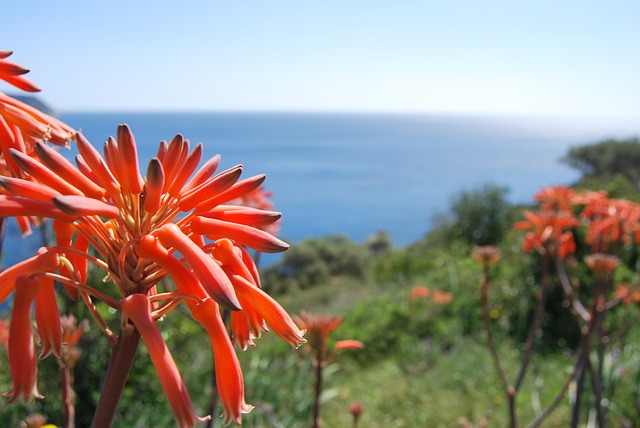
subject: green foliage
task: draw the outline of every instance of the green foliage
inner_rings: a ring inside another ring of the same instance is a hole
[[[388,296],[377,296],[355,305],[338,330],[341,337],[357,339],[365,343],[365,348],[354,354],[354,358],[362,364],[370,364],[380,360],[394,353],[402,337],[406,335],[410,317],[408,306],[401,304]]]
[[[345,320],[335,334],[338,339],[357,339],[365,344],[364,350],[341,352],[327,375],[323,418],[325,426],[350,426],[349,403],[355,401],[364,403],[362,427],[456,426],[462,417],[476,425],[486,418],[491,426],[505,426],[507,419],[499,384],[493,372],[482,329],[480,298],[481,267],[469,257],[475,244],[498,244],[504,259],[492,268],[489,302],[494,335],[509,374],[516,373],[540,280],[540,258],[522,253],[522,233],[509,229],[519,209],[505,202],[506,188],[488,185],[474,192],[464,192],[452,199],[451,218],[443,221],[420,241],[405,248],[393,248],[388,234],[380,231],[361,246],[342,236],[309,239],[293,246],[278,263],[264,270],[263,282],[271,294],[280,293],[278,301],[293,314],[303,310],[345,316]],[[313,369],[304,348],[294,351],[270,332],[255,342],[259,345],[239,355],[244,371],[247,401],[257,408],[243,419],[248,427],[303,427],[309,424],[313,390]],[[534,413],[528,402],[548,403],[564,380],[572,349],[581,337],[557,283],[552,285],[548,296],[543,338],[537,342],[537,352],[519,398],[522,421],[530,421]],[[171,313],[160,322],[161,331],[183,375],[198,414],[206,414],[211,392],[212,353],[206,336],[181,305],[178,314]],[[171,426],[175,422],[145,347],[141,344],[117,414],[117,426]],[[611,392],[611,423],[639,420],[640,414],[640,352],[636,345],[639,333],[635,323],[610,357],[606,389]],[[77,426],[89,426],[111,349],[99,329],[93,323],[80,342],[83,352],[76,367]],[[58,369],[55,360],[50,358],[40,365],[40,389],[48,398],[29,405],[0,403],[0,426],[14,426],[29,413],[46,413],[51,423],[62,424]],[[634,192],[626,175],[615,174],[608,180],[593,176],[581,181],[581,186],[608,190],[612,196],[627,197]],[[638,283],[636,249],[629,246],[623,255],[625,264],[616,270],[616,282]],[[614,332],[632,315],[637,317],[637,306],[619,307],[606,321]],[[544,426],[566,426],[567,406],[564,402]],[[417,284],[428,287],[433,295],[425,299],[409,299],[408,294]],[[451,304],[437,305],[432,299],[435,289],[454,293]],[[576,271],[581,293],[589,293],[589,271]],[[116,316],[103,304],[97,308],[114,330],[118,328]],[[79,319],[90,317],[83,305],[61,305],[65,311],[74,307]],[[0,371],[0,386],[5,392],[11,388],[7,368]],[[6,366],[6,352],[0,348],[0,363]]]
[[[640,141],[637,137],[624,140],[616,140],[610,139],[598,143],[570,148],[569,154],[562,160],[569,165],[579,170],[584,177],[598,177],[606,180],[612,178],[615,174],[619,174],[625,177],[633,184],[635,188],[640,190]]]
[[[392,250],[392,241],[390,236],[388,232],[384,231],[379,231],[365,240],[365,246],[372,256],[375,257],[388,252]]]
[[[640,202],[640,195],[636,186],[625,175],[618,173],[614,173],[608,178],[604,178],[597,176],[593,176],[583,177],[575,187],[580,190],[591,190],[596,191],[604,189],[611,198],[621,198],[630,200],[636,202]]]
[[[419,253],[408,249],[395,249],[384,254],[377,259],[374,264],[372,270],[377,281],[384,282],[396,282],[404,284],[408,283],[413,278],[426,272],[430,265],[429,260]]]
[[[460,238],[471,245],[495,245],[499,243],[512,223],[513,217],[512,206],[506,201],[507,188],[488,184],[477,190],[461,192],[452,199],[450,210],[450,215],[440,219],[440,226],[448,230],[450,238]]]
[[[284,254],[282,260],[264,271],[264,282],[270,290],[279,291],[294,289],[304,289],[328,282],[339,277],[364,278],[372,256],[365,247],[356,244],[343,236],[332,236],[324,238],[316,238],[308,239],[294,246]]]

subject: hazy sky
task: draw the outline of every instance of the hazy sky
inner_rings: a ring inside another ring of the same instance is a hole
[[[640,24],[640,1],[539,0],[533,1],[324,0],[320,1],[283,0],[241,1],[118,1],[74,1],[46,2],[4,1],[0,19],[0,49],[14,50],[13,60],[32,70],[30,77],[43,89],[42,98],[61,111],[93,110],[340,110],[640,116]]]

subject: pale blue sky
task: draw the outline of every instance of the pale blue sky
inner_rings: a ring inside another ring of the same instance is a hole
[[[340,0],[306,1],[118,1],[4,2],[0,23],[0,49],[15,50],[13,60],[32,70],[30,76],[43,90],[42,97],[60,110],[193,110],[396,111],[572,115],[640,116],[640,24],[640,1],[515,1]]]

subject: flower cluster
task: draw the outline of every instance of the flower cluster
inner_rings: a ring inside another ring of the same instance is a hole
[[[587,225],[585,242],[590,246],[593,252],[607,252],[612,245],[640,242],[640,204],[624,199],[609,198],[606,191],[595,192],[591,191],[579,192],[569,188],[558,186],[543,189],[534,196],[535,200],[540,202],[540,208],[537,212],[528,211],[524,213],[525,220],[514,224],[515,229],[530,230],[525,236],[524,248],[526,252],[534,248],[542,254],[547,253],[556,255],[562,259],[575,252],[574,229],[582,225]]]
[[[332,347],[329,340],[333,332],[343,323],[343,318],[341,317],[324,314],[311,314],[303,311],[295,318],[299,325],[306,330],[308,341],[305,346],[314,357],[314,364],[323,367],[331,363],[335,355],[335,351],[343,349],[360,349],[364,347],[363,343],[357,340],[350,339],[335,341]]]
[[[119,340],[96,310],[94,300],[100,300],[121,313],[121,335],[135,329],[145,342],[163,388],[180,426],[192,426],[201,419],[195,415],[188,393],[156,322],[184,301],[194,318],[205,328],[212,345],[219,395],[225,410],[225,422],[241,423],[241,414],[252,409],[245,401],[243,377],[233,345],[220,315],[221,306],[232,311],[232,337],[242,349],[268,327],[294,347],[305,342],[302,331],[279,304],[262,290],[257,269],[246,248],[262,252],[279,252],[287,249],[288,245],[262,229],[279,221],[281,213],[229,203],[258,190],[266,177],[260,175],[241,180],[241,164],[217,173],[221,156],[214,156],[199,167],[203,151],[202,143],[192,148],[189,141],[177,134],[170,142],[161,141],[156,156],[147,164],[146,177],[141,174],[134,135],[127,125],[118,126],[116,137],[110,137],[104,145],[104,158],[82,134],[10,100],[3,94],[0,98],[0,139],[2,148],[0,210],[6,217],[52,219],[56,238],[55,245],[41,248],[38,254],[0,273],[0,302],[14,292],[8,347],[13,383],[10,399],[37,397],[37,360],[31,328],[31,311],[34,306],[37,327],[42,343],[41,357],[51,354],[61,357],[62,327],[55,296],[54,281],[61,282],[72,299],[83,299],[113,345]],[[89,262],[106,272],[105,283],[111,283],[117,292],[109,292],[86,282]],[[0,78],[27,88],[26,81],[9,62],[0,59]],[[74,165],[47,143],[66,144],[72,138],[76,141],[79,154]]]
[[[31,181],[29,175],[25,173],[19,163],[14,160],[11,151],[15,151],[27,157],[34,157],[34,146],[39,142],[49,142],[56,145],[66,146],[70,143],[75,132],[72,128],[58,120],[26,104],[0,92],[0,177],[3,181],[5,177],[25,179]],[[17,88],[30,92],[36,92],[40,90],[24,75],[30,71],[6,59],[11,55],[12,51],[0,51],[0,79],[4,80]],[[40,221],[38,217],[15,216],[23,235],[31,234],[31,224],[39,225]]]

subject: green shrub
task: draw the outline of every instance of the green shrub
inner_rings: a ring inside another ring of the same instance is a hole
[[[305,289],[322,284],[339,277],[362,278],[366,275],[371,259],[369,252],[366,248],[353,242],[344,236],[329,236],[324,238],[312,238],[292,246],[284,255],[281,261],[265,270],[264,275],[264,282],[272,291],[282,291],[293,288]]]

